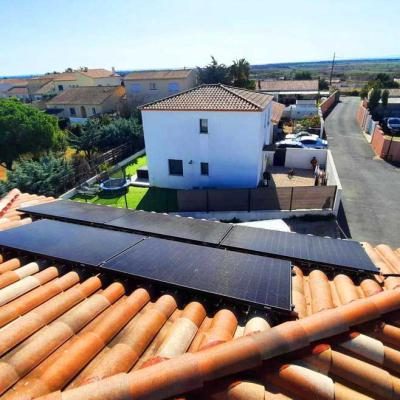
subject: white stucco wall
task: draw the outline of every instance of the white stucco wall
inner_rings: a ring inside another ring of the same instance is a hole
[[[286,151],[285,167],[288,168],[311,169],[311,165],[310,162],[313,157],[315,157],[320,165],[326,166],[327,158],[327,149],[322,149],[288,148]]]
[[[148,163],[150,184],[159,187],[185,189],[205,187],[224,188],[247,188],[256,187],[262,176],[262,152],[263,144],[270,141],[269,107],[263,112],[217,112],[185,111],[177,112],[155,111],[142,111],[145,144]],[[168,159],[183,160],[183,176],[169,176]],[[200,134],[199,123],[200,118],[208,119],[208,134]],[[209,176],[202,176],[200,172],[200,162],[209,162]]]

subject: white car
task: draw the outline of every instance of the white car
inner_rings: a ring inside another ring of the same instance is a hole
[[[303,148],[305,147],[302,143],[297,140],[291,139],[286,139],[275,143],[276,147],[279,148]]]
[[[393,132],[400,131],[400,118],[396,118],[392,117],[387,119],[387,128],[391,131]]]
[[[304,136],[298,140],[302,145],[309,148],[322,149],[327,148],[328,144],[327,140],[320,139],[319,137],[315,137],[310,135],[311,136]]]
[[[287,134],[285,137],[285,139],[293,139],[298,140],[303,137],[307,136],[311,136],[317,138],[320,136],[314,134],[310,134],[310,133],[306,131],[302,131],[297,133],[291,134]]]

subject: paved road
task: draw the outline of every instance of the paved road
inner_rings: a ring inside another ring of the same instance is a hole
[[[396,248],[400,247],[400,168],[395,167],[376,157],[371,147],[367,142],[358,125],[355,116],[359,103],[359,99],[354,97],[344,97],[336,106],[326,120],[326,127],[329,143],[343,188],[342,204],[344,213],[339,217],[340,226],[345,226],[347,221],[350,234],[352,238],[361,241],[367,241],[373,244],[385,243]]]

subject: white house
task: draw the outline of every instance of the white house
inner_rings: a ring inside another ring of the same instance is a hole
[[[263,146],[272,143],[272,96],[247,90],[227,86],[220,84],[202,85],[184,92],[141,106],[150,185],[158,187],[184,189],[211,187],[216,188],[255,188],[262,179],[264,165]]]

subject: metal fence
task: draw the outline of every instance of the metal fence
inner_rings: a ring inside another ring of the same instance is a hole
[[[303,186],[299,187],[288,187],[274,188],[270,187],[253,189],[215,189],[193,190],[178,190],[177,197],[179,211],[200,211],[204,212],[217,211],[249,211],[272,210],[284,210],[331,209],[333,208],[336,192],[336,186]]]

